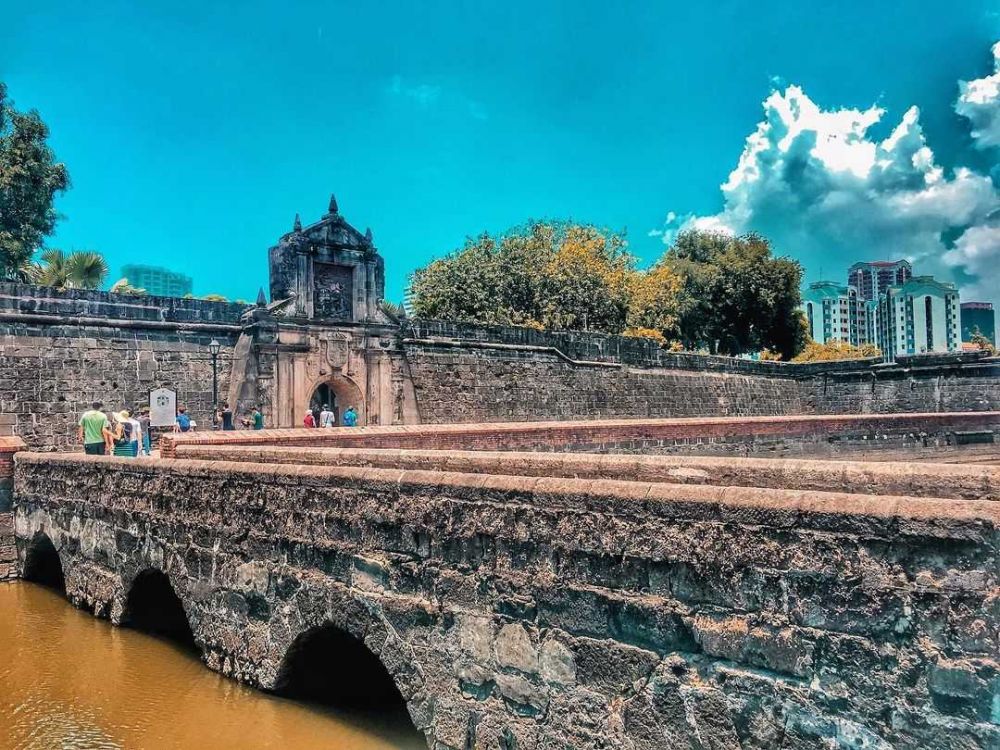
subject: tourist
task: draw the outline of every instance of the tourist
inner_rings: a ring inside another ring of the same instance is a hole
[[[151,456],[150,416],[148,407],[143,407],[140,409],[139,422],[142,438],[142,455],[147,456]]]
[[[192,419],[186,412],[186,407],[180,405],[176,418],[174,428],[174,432],[187,432],[192,430],[194,426]]]
[[[342,417],[343,426],[348,427],[354,427],[357,423],[357,414],[353,406],[349,406]]]
[[[307,410],[304,417],[303,423],[305,427],[310,428],[316,428],[316,422],[312,410]]]
[[[318,428],[321,424],[321,410],[318,404],[312,407],[311,412],[313,416],[314,425],[313,426]]]
[[[251,416],[254,430],[260,430],[264,429],[264,417],[259,406],[255,406]]]
[[[324,404],[320,413],[320,427],[327,428],[334,426],[334,414],[330,409],[328,404]]]
[[[114,414],[115,422],[113,430],[114,440],[113,454],[116,456],[129,457],[135,457],[135,450],[137,446],[137,442],[133,438],[134,428],[127,411],[123,410]]]
[[[141,455],[142,445],[142,439],[143,435],[140,421],[134,417],[127,411],[122,411],[131,426],[131,441],[133,448],[133,456],[137,457]]]
[[[230,431],[235,430],[233,416],[233,412],[228,402],[223,402],[222,407],[218,412],[222,431]]]
[[[111,439],[111,426],[106,414],[102,410],[103,404],[98,401],[92,402],[92,408],[83,413],[78,424],[78,438],[83,444],[85,453],[93,455],[104,455],[108,452],[107,447]]]

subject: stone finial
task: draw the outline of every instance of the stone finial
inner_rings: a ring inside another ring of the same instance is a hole
[[[373,240],[373,236],[372,231],[370,227],[367,227],[365,233],[365,239],[368,244],[372,244]]]
[[[256,307],[266,307],[267,303],[266,297],[262,286],[261,288],[260,286],[256,301]]]
[[[302,226],[299,214],[296,213],[293,225],[293,231],[298,232],[302,232]]]
[[[338,205],[334,194],[331,194],[329,204],[328,214],[338,214]]]

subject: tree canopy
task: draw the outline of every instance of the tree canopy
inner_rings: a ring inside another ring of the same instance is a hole
[[[0,81],[0,278],[24,280],[28,273],[28,264],[34,252],[41,247],[44,238],[53,231],[57,217],[54,207],[54,197],[69,186],[69,177],[65,165],[57,162],[53,152],[47,143],[48,129],[36,111],[23,113],[16,110],[7,96],[6,86]]]
[[[690,348],[705,347],[714,352],[733,355],[769,349],[788,359],[805,345],[805,331],[798,308],[801,302],[802,267],[798,262],[784,257],[774,257],[768,239],[756,234],[737,236],[711,232],[689,231],[680,234],[662,261],[683,279],[679,300],[679,333],[681,341]]]
[[[759,235],[734,236],[694,231],[682,233],[668,251],[647,270],[639,270],[623,235],[586,224],[533,222],[496,237],[486,234],[466,241],[465,247],[416,271],[410,279],[410,303],[415,316],[493,324],[524,325],[545,329],[578,329],[646,336],[670,345],[735,355],[768,348],[788,359],[804,346],[805,332],[798,310],[802,269],[796,261],[774,256],[768,241]]]
[[[413,273],[410,286],[410,303],[416,316],[493,324],[524,325],[540,328],[593,330],[620,332],[625,326],[630,295],[629,288],[634,270],[634,260],[626,253],[624,240],[620,235],[589,225],[535,222],[496,238],[486,234],[467,241],[462,249]]]

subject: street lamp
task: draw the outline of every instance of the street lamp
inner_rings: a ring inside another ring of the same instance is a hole
[[[210,342],[208,346],[212,358],[213,380],[213,423],[218,411],[218,384],[217,359],[221,347],[218,341],[213,338]]]

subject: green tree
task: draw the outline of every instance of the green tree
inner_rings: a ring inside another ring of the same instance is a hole
[[[511,230],[497,239],[487,234],[467,240],[463,248],[416,271],[410,280],[409,301],[417,317],[459,320],[489,324],[522,325],[541,328],[575,328],[619,332],[624,329],[633,261],[625,251],[625,241],[621,236],[592,226],[568,223],[535,222]]]
[[[720,233],[691,231],[680,234],[662,261],[683,280],[678,302],[679,336],[689,348],[707,347],[710,351],[733,355],[767,348],[788,359],[804,346],[804,333],[799,312],[802,269],[796,261],[781,257],[774,257],[768,239],[752,234],[735,237]]]
[[[47,143],[48,129],[36,111],[18,112],[7,96],[6,86],[0,81],[0,277],[10,280],[26,280],[32,256],[41,245],[45,237],[52,233],[57,217],[54,207],[54,197],[69,187],[69,177],[65,165],[56,162],[54,154]]]
[[[593,330],[617,333],[625,329],[634,273],[634,260],[625,252],[625,240],[617,234],[603,232],[592,226],[568,225],[555,238],[556,244],[543,271],[545,297],[542,301],[542,324],[545,328],[571,330]]]
[[[41,263],[33,264],[28,273],[29,279],[35,283],[65,289],[98,289],[103,284],[108,272],[107,263],[100,253],[93,251],[75,251],[68,254],[59,249],[47,249],[42,252]]]
[[[630,291],[628,314],[628,331],[654,331],[660,334],[657,338],[663,341],[670,339],[676,340],[680,335],[679,329],[681,294],[684,279],[667,264],[661,261],[647,271],[634,274]]]

